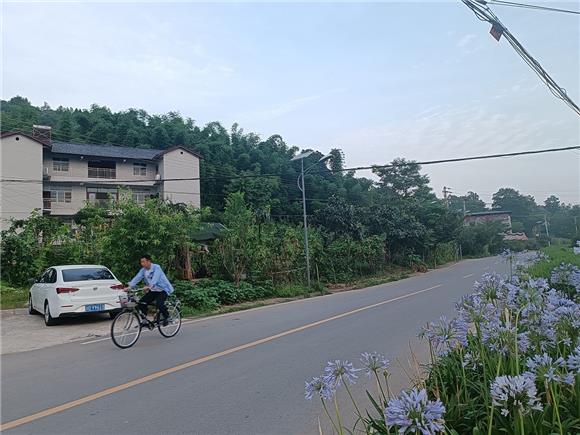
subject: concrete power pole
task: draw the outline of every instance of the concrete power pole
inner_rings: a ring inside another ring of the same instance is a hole
[[[443,197],[446,207],[449,208],[449,199],[448,195],[451,193],[451,189],[445,186],[443,188]]]
[[[548,215],[544,214],[544,223],[546,234],[548,241],[548,245],[551,246],[549,231],[548,226],[547,220],[547,216]]]

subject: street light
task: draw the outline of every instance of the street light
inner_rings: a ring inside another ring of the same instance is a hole
[[[326,155],[310,166],[305,171],[304,166],[304,159],[313,154],[312,150],[298,155],[292,158],[291,161],[295,161],[300,160],[301,164],[301,173],[297,179],[298,189],[302,192],[303,212],[304,238],[305,253],[307,286],[310,290],[311,285],[310,272],[310,264],[309,253],[308,234],[307,219],[306,200],[304,178],[305,173],[316,165],[325,161],[331,158],[331,154]]]

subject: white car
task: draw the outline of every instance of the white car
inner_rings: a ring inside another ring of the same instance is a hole
[[[56,324],[59,317],[71,316],[89,313],[103,313],[108,312],[112,318],[121,307],[119,296],[124,295],[124,286],[113,274],[108,268],[100,265],[70,265],[49,267],[34,283],[30,289],[29,296],[29,314],[42,313],[47,327]]]

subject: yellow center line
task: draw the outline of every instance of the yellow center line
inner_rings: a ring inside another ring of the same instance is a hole
[[[148,375],[80,398],[6,423],[0,425],[0,431],[8,430],[34,421],[45,417],[59,413],[133,387],[194,366],[253,347],[299,332],[354,314],[404,299],[441,287],[442,283],[434,286],[356,309],[333,316],[295,328],[222,351],[189,361]]]

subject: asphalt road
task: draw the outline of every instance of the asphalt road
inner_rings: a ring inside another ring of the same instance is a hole
[[[204,319],[184,324],[178,336],[166,340],[156,332],[144,332],[136,345],[128,350],[119,350],[107,339],[66,344],[33,351],[4,355],[1,359],[1,422],[6,433],[47,434],[191,434],[289,434],[318,433],[317,415],[323,415],[318,402],[304,401],[304,380],[320,373],[328,360],[341,358],[357,362],[360,352],[376,350],[382,352],[393,362],[393,389],[405,388],[408,382],[410,348],[420,358],[424,358],[424,345],[415,338],[421,326],[443,314],[452,315],[454,304],[485,271],[496,270],[504,272],[505,267],[496,257],[478,260],[468,260],[418,276],[389,284]],[[356,385],[356,394],[362,398],[365,382]]]

